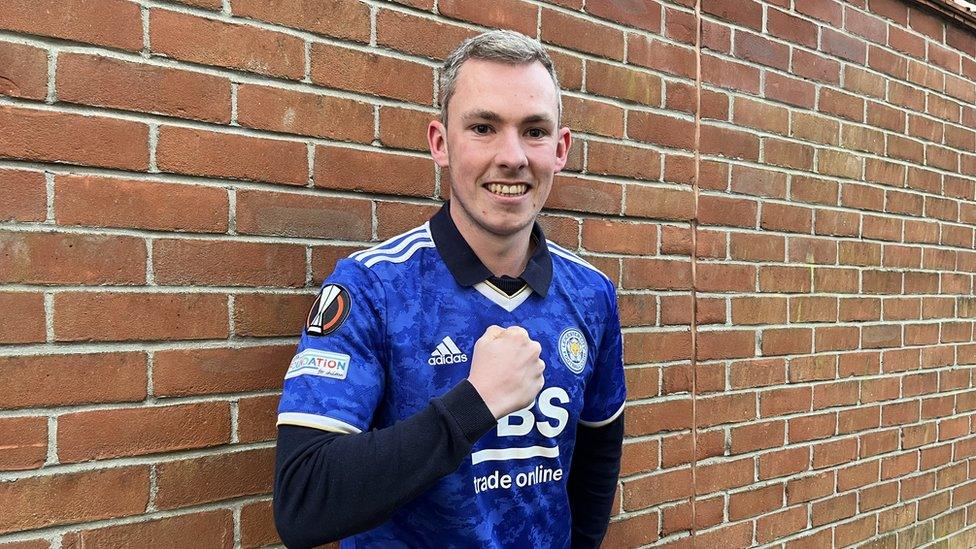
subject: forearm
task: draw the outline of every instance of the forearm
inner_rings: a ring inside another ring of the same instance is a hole
[[[572,517],[572,548],[598,548],[605,536],[619,474],[624,422],[622,413],[617,419],[602,427],[592,428],[580,425],[577,431],[577,438],[568,483],[569,499]]]
[[[276,465],[274,508],[276,525],[284,543],[293,548],[314,546],[346,537],[381,524],[397,509],[417,496],[442,477],[453,472],[470,452],[474,442],[495,425],[495,420],[475,389],[465,381],[414,415],[387,428],[358,434],[342,435],[311,429],[284,425],[280,427]]]

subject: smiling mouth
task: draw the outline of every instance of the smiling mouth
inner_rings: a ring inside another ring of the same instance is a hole
[[[494,183],[489,183],[484,186],[491,193],[501,196],[520,196],[528,193],[529,185],[522,183],[508,184]]]

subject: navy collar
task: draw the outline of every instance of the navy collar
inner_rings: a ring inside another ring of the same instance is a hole
[[[430,219],[429,226],[437,251],[459,285],[469,287],[489,279],[493,275],[474,252],[458,230],[450,214],[450,200]],[[535,249],[520,277],[540,296],[545,297],[551,284],[552,274],[552,261],[541,226],[535,221],[532,230],[531,238],[536,244]]]

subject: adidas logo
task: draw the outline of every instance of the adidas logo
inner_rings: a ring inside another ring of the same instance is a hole
[[[463,363],[468,361],[467,355],[462,352],[449,336],[446,336],[432,353],[428,361],[429,365],[437,365]]]

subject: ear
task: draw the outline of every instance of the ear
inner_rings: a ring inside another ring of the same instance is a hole
[[[560,172],[565,166],[568,159],[568,153],[572,142],[570,129],[567,127],[562,127],[557,131],[556,156],[556,163],[554,172]]]
[[[443,169],[449,167],[449,158],[447,144],[447,128],[438,120],[434,120],[429,123],[427,130],[427,136],[430,152],[436,164]]]

